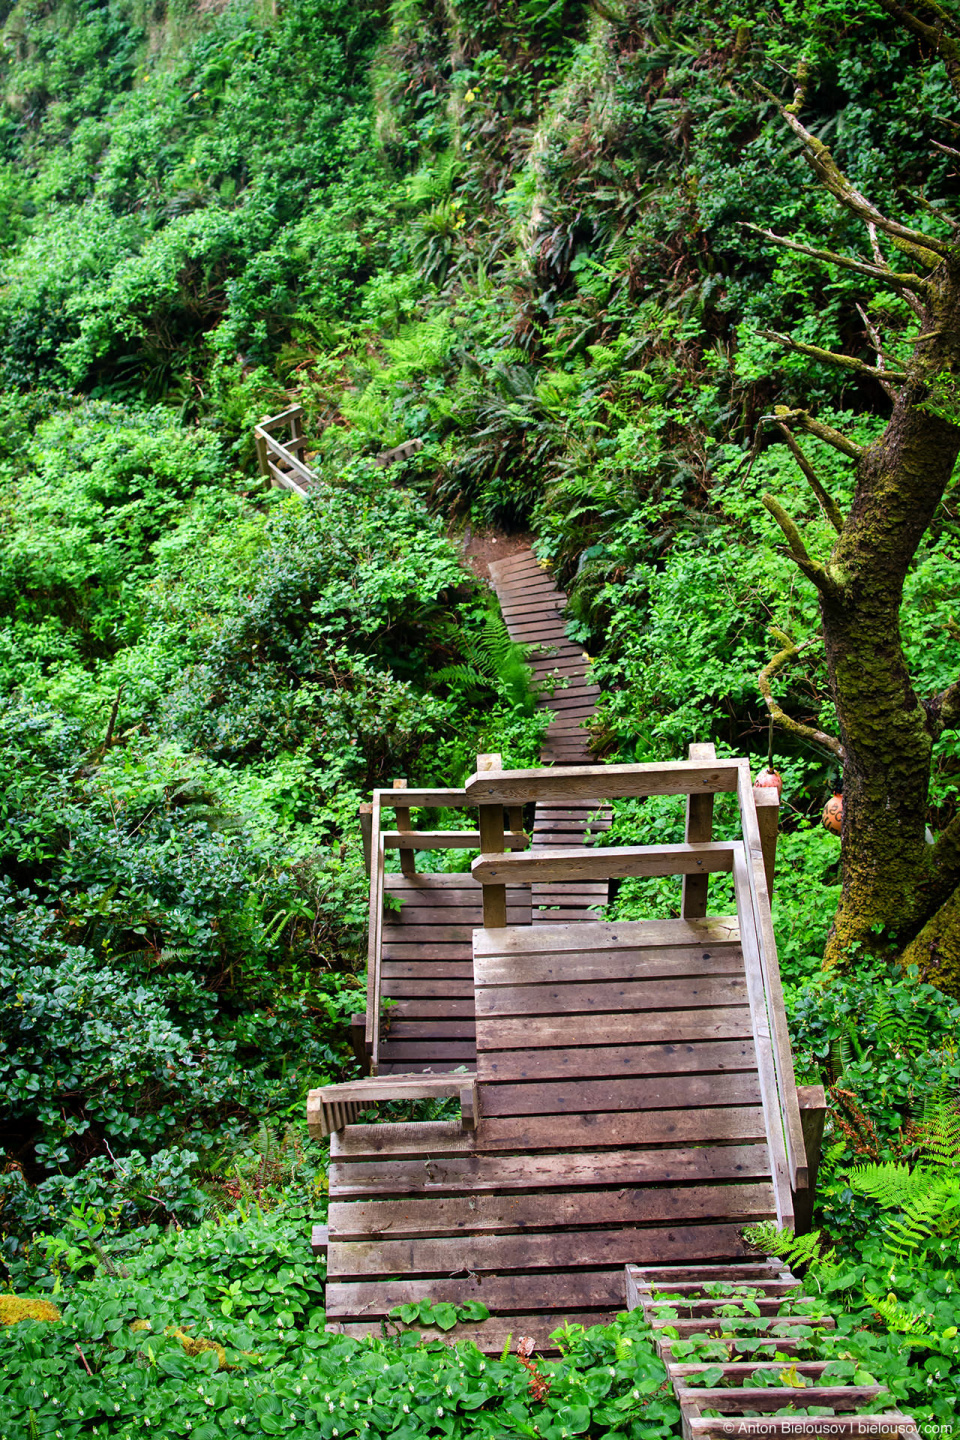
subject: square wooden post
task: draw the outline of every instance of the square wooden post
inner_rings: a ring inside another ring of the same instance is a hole
[[[269,466],[269,452],[266,437],[259,430],[255,428],[255,440],[258,464],[261,475],[275,485]],[[261,419],[261,424],[265,423],[270,417],[264,415]]]
[[[503,804],[478,806],[479,816],[480,849],[483,854],[502,854],[504,850],[504,813]],[[502,928],[506,926],[506,888],[504,884],[496,885],[483,884],[483,919],[485,928]],[[477,773],[502,770],[502,757],[498,754],[477,756]]]
[[[714,795],[710,794],[690,794],[687,798],[685,842],[690,843],[711,842],[713,834]],[[707,909],[709,874],[691,874],[683,876],[682,904],[681,913],[684,920],[707,916]],[[690,743],[688,751],[689,760],[709,764],[716,759],[715,746],[711,743]]]
[[[775,786],[758,785],[753,787],[768,896],[772,904],[778,834],[780,797]]]
[[[401,871],[406,877],[416,874],[415,852],[412,848],[408,849],[401,848],[399,851]],[[397,827],[398,831],[412,831],[412,826],[410,816],[410,809],[406,807],[402,808],[394,807]],[[400,790],[408,788],[406,779],[394,779],[393,784],[393,790]]]
[[[813,1218],[818,1170],[821,1156],[822,1142],[827,1106],[825,1091],[822,1085],[799,1087],[797,1091],[810,1186],[805,1190],[794,1193],[795,1233],[799,1235],[809,1232],[813,1227]]]
[[[370,876],[372,859],[372,827],[373,807],[372,803],[362,803],[359,807],[359,816],[365,868],[368,877]]]

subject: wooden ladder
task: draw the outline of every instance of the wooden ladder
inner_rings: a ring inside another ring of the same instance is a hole
[[[641,1308],[656,1337],[657,1347],[680,1406],[683,1440],[729,1440],[729,1436],[803,1437],[809,1440],[872,1436],[874,1440],[920,1440],[914,1419],[898,1411],[866,1411],[883,1389],[878,1385],[835,1385],[821,1383],[829,1362],[803,1358],[804,1337],[791,1336],[791,1329],[805,1327],[804,1315],[779,1315],[784,1299],[802,1299],[800,1283],[780,1261],[769,1257],[761,1261],[706,1267],[626,1266],[627,1309]],[[723,1340],[731,1359],[688,1362],[674,1356],[675,1341],[695,1336]],[[762,1314],[733,1320],[720,1314],[742,1288],[755,1300]],[[760,1369],[781,1372],[791,1384],[752,1386],[743,1384]],[[773,1413],[794,1405],[826,1407],[835,1413],[821,1417]],[[718,1382],[708,1387],[690,1384],[692,1379],[712,1369],[721,1371]],[[732,1287],[729,1295],[717,1295],[716,1282],[727,1282]],[[821,1328],[834,1328],[834,1319],[817,1320]]]

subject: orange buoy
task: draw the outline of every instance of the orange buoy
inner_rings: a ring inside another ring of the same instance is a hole
[[[831,833],[840,835],[842,829],[843,797],[841,793],[835,793],[827,802],[823,810],[821,818],[823,826]]]
[[[782,776],[777,772],[769,768],[765,768],[759,772],[754,784],[755,787],[768,787],[775,788],[777,792],[778,798],[782,798],[783,781]]]

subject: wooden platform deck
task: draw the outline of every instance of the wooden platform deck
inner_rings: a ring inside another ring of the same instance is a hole
[[[587,725],[594,715],[599,689],[590,677],[590,663],[582,648],[566,637],[565,598],[548,572],[528,550],[488,566],[509,633],[516,642],[532,647],[529,661],[537,683],[557,680],[540,694],[539,706],[553,713],[540,754],[541,764],[586,765],[593,763]],[[610,807],[588,800],[564,804],[541,802],[536,807],[532,842],[535,847],[588,843],[611,826]],[[601,881],[535,883],[532,895],[533,924],[595,921],[608,899],[608,885]]]
[[[709,747],[695,747],[691,760],[673,765],[573,766],[506,772],[486,756],[462,792],[375,791],[371,821],[370,1080],[311,1093],[313,1133],[331,1133],[328,1322],[353,1334],[377,1327],[391,1307],[409,1298],[483,1299],[493,1317],[482,1325],[454,1331],[498,1352],[508,1333],[533,1335],[542,1351],[564,1319],[593,1324],[624,1308],[624,1265],[681,1263],[705,1266],[747,1258],[741,1226],[768,1216],[792,1224],[796,1200],[809,1188],[809,1169],[785,1026],[766,887],[775,834],[760,821],[747,761],[717,761]],[[531,900],[536,886],[605,883],[611,876],[684,874],[684,916],[632,924],[589,920],[577,906],[568,922],[538,924]],[[584,811],[598,808],[600,796],[687,794],[687,843],[661,847],[596,847],[584,844]],[[480,830],[453,839],[483,845],[469,875],[419,875],[410,867],[417,848],[453,843],[449,833],[413,831],[411,812],[441,805],[476,806]],[[392,1099],[403,1067],[412,1070],[410,1095],[459,1097],[460,1119],[356,1124],[367,1105]],[[742,841],[711,841],[712,796],[735,790],[743,823]],[[709,872],[733,872],[737,914],[705,917]],[[526,848],[517,817],[533,802],[556,824],[549,843]],[[392,847],[407,855],[406,874],[386,874],[383,855]],[[405,901],[400,925],[382,903],[390,893]],[[381,828],[381,811],[393,806],[398,830]],[[397,1002],[384,1017],[381,1000],[389,993]]]
[[[374,1330],[391,1306],[412,1297],[483,1299],[494,1316],[473,1337],[487,1350],[500,1350],[508,1332],[533,1336],[540,1350],[551,1348],[548,1336],[564,1319],[587,1325],[609,1319],[625,1305],[624,1265],[630,1263],[713,1261],[747,1254],[738,1227],[776,1214],[744,966],[735,920],[672,921],[624,925],[512,926],[475,933],[478,1123],[473,1133],[455,1123],[349,1126],[331,1141],[327,1320],[353,1334]]]

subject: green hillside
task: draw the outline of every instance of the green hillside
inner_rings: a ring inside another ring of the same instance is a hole
[[[536,764],[544,725],[502,644],[490,592],[460,560],[465,536],[528,534],[571,597],[569,634],[594,658],[602,695],[593,742],[598,758],[626,762],[681,758],[692,740],[773,764],[785,780],[775,923],[800,1081],[828,1085],[831,1105],[818,1214],[824,1253],[810,1271],[845,1314],[832,1359],[879,1382],[921,1421],[952,1423],[960,1370],[955,1301],[960,1267],[960,849],[957,660],[960,572],[956,483],[923,509],[891,480],[888,509],[920,516],[902,588],[865,645],[892,652],[905,707],[934,696],[913,771],[864,652],[824,647],[815,573],[838,541],[830,505],[797,467],[794,434],[837,510],[858,514],[856,448],[890,444],[891,376],[916,375],[938,275],[955,274],[960,175],[960,14],[953,0],[777,0],[170,0],[0,0],[0,1227],[0,1429],[5,1437],[259,1434],[652,1438],[677,1434],[677,1412],[639,1319],[573,1338],[542,1403],[521,1363],[387,1339],[361,1343],[323,1333],[323,1266],[309,1253],[309,1222],[325,1215],[326,1156],[302,1128],[306,1089],[357,1073],[345,1023],[363,1004],[367,895],[357,807],[378,784],[459,784],[479,753],[501,752],[507,768]],[[252,426],[299,401],[319,487],[307,500],[267,487],[258,472]],[[858,194],[939,249],[867,227],[812,172],[792,118],[825,145]],[[956,360],[946,360],[912,403],[949,475],[958,421]],[[682,840],[678,802],[617,803],[612,843]],[[624,882],[610,913],[630,920],[677,903],[676,882]],[[855,1167],[892,1162],[930,1180],[919,1201],[856,1184]],[[889,877],[868,845],[889,794],[902,809],[909,885],[885,830]],[[934,345],[957,355],[960,271],[940,287]],[[843,903],[840,841],[819,824],[823,804],[843,785],[848,802]],[[17,1321],[11,1296],[52,1299],[63,1323]],[[772,730],[757,675],[779,654],[769,682],[786,721]],[[388,470],[374,456],[415,437],[423,448]],[[837,714],[843,665],[865,708]],[[923,270],[915,290],[884,278],[884,266]],[[880,541],[865,568],[894,564]]]

